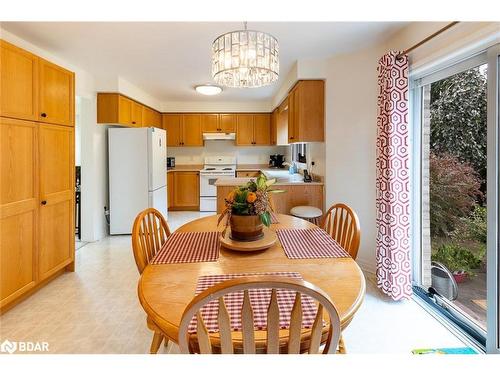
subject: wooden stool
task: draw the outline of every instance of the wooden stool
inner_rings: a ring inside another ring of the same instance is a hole
[[[295,206],[297,207],[293,207],[290,211],[290,215],[301,218],[310,222],[316,225],[320,225],[320,222],[323,214],[321,210],[316,207],[310,206]]]

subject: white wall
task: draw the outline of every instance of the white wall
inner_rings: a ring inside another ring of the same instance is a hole
[[[269,155],[278,153],[285,154],[287,146],[260,146],[248,147],[236,146],[234,141],[205,141],[205,147],[168,147],[167,152],[168,156],[174,156],[176,159],[176,164],[204,164],[204,157],[220,155],[225,156],[236,156],[238,164],[268,164],[269,160]]]

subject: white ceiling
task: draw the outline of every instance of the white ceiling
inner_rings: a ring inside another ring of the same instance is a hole
[[[227,89],[216,97],[203,97],[193,90],[194,85],[212,82],[210,71],[210,54],[212,41],[219,35],[228,31],[242,28],[242,22],[90,22],[1,22],[4,29],[100,77],[106,75],[121,76],[161,101],[215,101],[268,100],[273,97],[295,62],[300,59],[322,58],[363,48],[394,33],[407,24],[400,22],[248,22],[248,28],[261,30],[272,34],[278,39],[280,47],[280,79],[278,83],[267,87],[252,89]]]

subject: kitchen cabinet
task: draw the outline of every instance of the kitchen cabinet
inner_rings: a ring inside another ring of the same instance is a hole
[[[39,159],[40,181],[40,211],[39,274],[40,280],[44,280],[73,261],[74,253],[74,217],[73,213],[74,201],[74,129],[62,126],[42,124],[39,129]]]
[[[261,173],[259,170],[254,170],[252,171],[237,171],[236,173],[236,177],[259,177]]]
[[[67,270],[74,270],[74,198],[75,194],[74,135],[74,73],[0,40],[2,61],[0,72],[2,94],[0,102],[0,206],[0,308],[2,312],[12,307],[29,293],[43,286],[44,282]]]
[[[324,142],[325,106],[324,85],[324,81],[318,80],[313,80],[309,81],[299,81],[292,89],[288,96],[288,139],[289,143],[302,142]]]
[[[101,124],[113,124],[122,125],[128,127],[162,127],[162,118],[160,113],[126,96],[116,93],[98,93],[97,102],[97,122]]]
[[[162,128],[162,123],[161,114],[150,108],[143,105],[142,110],[142,122],[143,126],[148,127],[153,127]]]
[[[195,114],[187,114],[182,116],[182,146],[203,146],[202,132],[201,127],[201,115]]]
[[[252,117],[254,117],[254,145],[271,145],[271,114],[256,114]]]
[[[278,112],[278,108],[276,108],[271,114],[271,128],[270,133],[271,145],[276,145],[277,143],[277,132]]]
[[[31,120],[68,126],[74,126],[74,73],[0,39],[1,59],[1,77],[0,116],[19,119]]]
[[[69,126],[74,126],[74,73],[43,59],[39,59],[39,122],[64,125]]]
[[[288,145],[288,99],[286,98],[280,105],[277,109],[276,120],[276,145]]]
[[[200,117],[201,122],[202,132],[219,132],[220,130],[219,114],[201,114]]]
[[[182,115],[174,114],[162,114],[162,127],[166,130],[167,136],[167,146],[173,147],[182,146],[181,141],[182,135],[181,137],[182,129]]]
[[[278,193],[272,195],[273,206],[276,213],[285,214],[290,214],[290,209],[296,206],[303,205],[316,207],[324,211],[324,186],[321,184],[310,184],[304,183],[300,184],[278,184],[273,185],[273,189],[285,190],[284,192]],[[221,185],[217,186],[217,213],[221,213],[224,208],[224,199],[231,191],[235,189],[235,185],[230,184],[226,185]]]
[[[168,209],[172,208],[173,206],[174,198],[173,200],[174,186],[174,173],[176,172],[170,171],[172,172],[167,172],[167,205]]]
[[[219,129],[219,131],[226,133],[233,133],[236,131],[237,121],[237,115],[235,114],[220,114]]]
[[[201,123],[201,115],[197,114],[163,114],[162,119],[163,123],[163,127],[167,132],[167,145],[172,147],[193,146],[203,146]]]
[[[34,55],[0,39],[0,58],[1,62],[0,67],[1,73],[0,94],[0,116],[30,120],[37,120],[39,115],[38,110],[38,58]]]
[[[143,111],[143,106],[140,104],[134,101],[133,100],[131,105],[132,107],[131,114],[132,126],[135,127],[142,127],[143,123],[142,115]]]
[[[198,210],[199,208],[200,191],[199,182],[199,172],[195,171],[173,171],[169,174],[173,174],[173,203],[170,208],[173,210]]]
[[[0,117],[0,172],[2,177],[0,195],[0,307],[4,306],[34,287],[37,281],[36,259],[37,255],[37,232],[39,203],[38,190],[37,150],[38,146],[37,130],[38,126],[36,122],[24,121]]]
[[[123,125],[132,126],[132,100],[126,97],[122,96],[118,95],[120,96],[117,96],[118,100],[118,123]]]
[[[236,144],[240,146],[259,145],[269,145],[271,140],[271,121],[270,114],[237,114]]]

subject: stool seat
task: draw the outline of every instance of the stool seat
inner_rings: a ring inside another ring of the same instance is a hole
[[[290,214],[296,217],[302,218],[305,219],[315,219],[322,216],[323,214],[322,210],[318,209],[317,207],[309,206],[295,206],[290,210]]]

